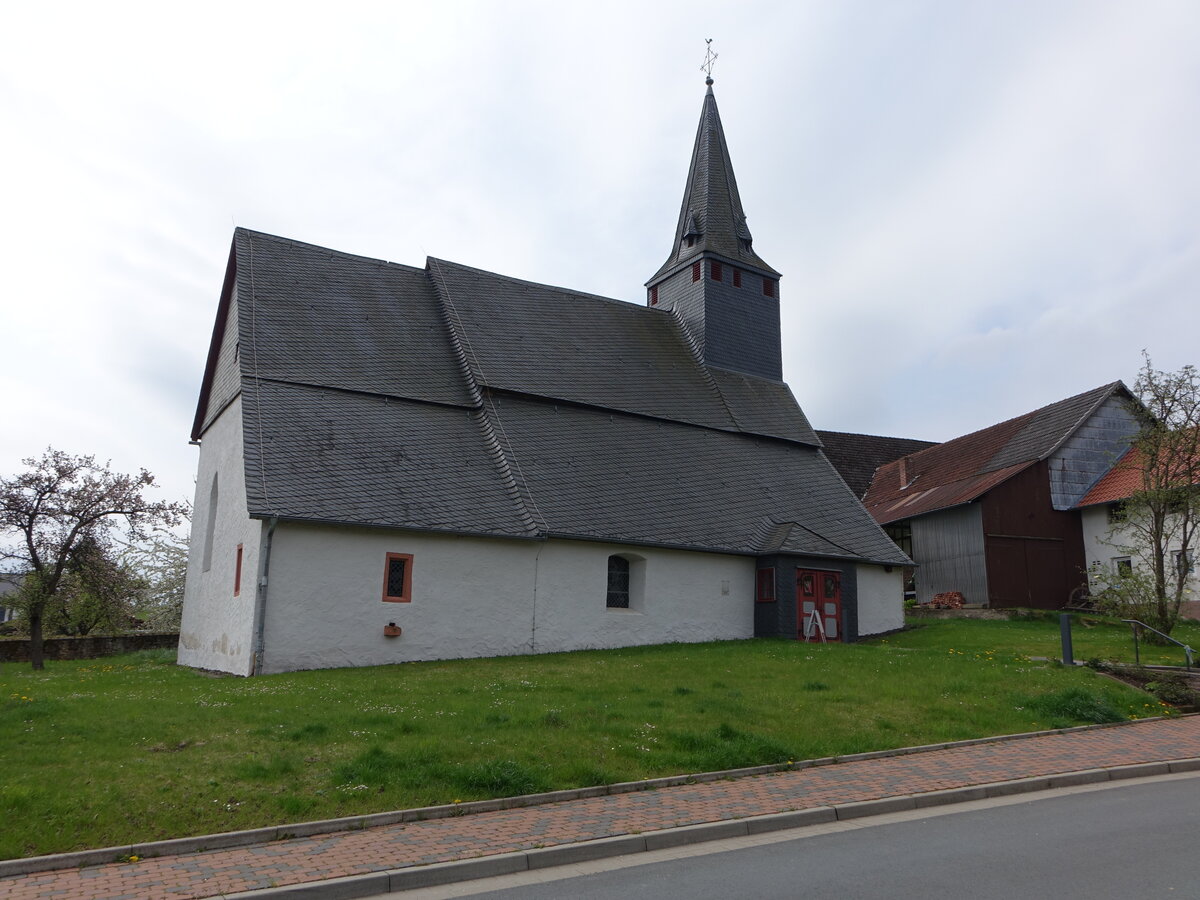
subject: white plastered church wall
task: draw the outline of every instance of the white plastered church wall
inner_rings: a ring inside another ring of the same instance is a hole
[[[903,570],[899,567],[887,567],[859,563],[856,567],[858,618],[858,632],[860,637],[896,630],[904,626],[903,595]]]
[[[545,652],[751,637],[754,560],[744,557],[562,540],[538,542],[355,528],[342,528],[281,522],[274,533],[265,619],[263,672]],[[606,603],[608,557],[622,553],[642,569],[644,584],[629,610],[608,609]],[[411,602],[383,601],[383,584],[387,553],[412,554]],[[383,626],[393,622],[402,629],[400,636],[386,637]]]
[[[241,399],[240,395],[223,411],[204,434],[200,448],[195,502],[178,653],[179,664],[245,675],[251,674],[255,594],[263,524],[248,517],[244,475]],[[234,596],[238,544],[242,545],[241,585],[238,596]],[[216,481],[216,507],[212,505],[214,477]]]

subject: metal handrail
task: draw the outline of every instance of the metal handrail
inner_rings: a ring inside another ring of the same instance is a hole
[[[1135,664],[1140,665],[1140,660],[1138,634],[1138,629],[1143,628],[1156,634],[1166,640],[1179,646],[1184,650],[1186,661],[1186,667],[1190,670],[1193,665],[1193,649],[1189,646],[1150,626],[1138,620],[1123,619],[1120,621],[1130,624],[1135,647]]]

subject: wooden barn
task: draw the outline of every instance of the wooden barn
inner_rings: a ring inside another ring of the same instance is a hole
[[[1127,407],[1131,393],[1118,381],[967,435],[899,457],[878,467],[863,500],[866,508],[917,565],[910,589],[922,604],[944,591],[960,591],[966,603],[992,607],[1061,608],[1086,577],[1086,557],[1078,502],[1108,472],[1127,447],[1137,425]]]

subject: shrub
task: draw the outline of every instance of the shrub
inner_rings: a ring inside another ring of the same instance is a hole
[[[1104,697],[1081,687],[1074,687],[1034,697],[1028,705],[1039,713],[1052,719],[1052,727],[1064,727],[1060,722],[1067,724],[1081,723],[1098,724],[1123,721],[1125,717]]]

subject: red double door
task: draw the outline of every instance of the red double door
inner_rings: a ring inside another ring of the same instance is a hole
[[[798,569],[797,574],[797,636],[799,640],[822,640],[822,630],[827,641],[841,641],[841,606],[840,573],[827,571]]]

